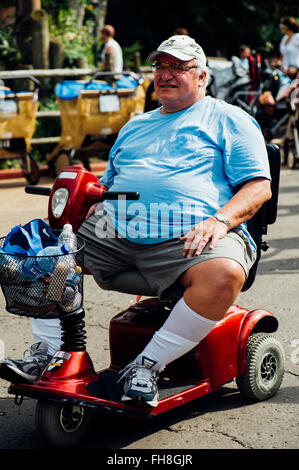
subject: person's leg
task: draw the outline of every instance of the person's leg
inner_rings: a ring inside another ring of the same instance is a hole
[[[135,399],[141,396],[144,401],[151,406],[158,406],[158,394],[156,380],[157,374],[163,370],[167,364],[187,353],[206,337],[222,318],[241,290],[245,280],[245,272],[241,265],[236,261],[226,258],[216,258],[195,265],[188,269],[181,277],[181,281],[185,288],[184,296],[176,304],[164,324],[154,335],[146,347],[137,357],[131,366],[127,370],[127,377],[124,388],[123,401]]]
[[[142,361],[145,356],[157,362],[152,368],[159,371],[163,370],[166,365],[189,351],[203,339],[223,317],[239,293],[245,280],[245,274],[241,265],[234,260],[224,259],[215,259],[195,265],[188,269],[180,280],[186,289],[183,298],[179,300],[172,310],[169,316],[161,328],[154,335],[151,341],[137,358],[137,363]]]
[[[46,352],[50,355],[53,356],[56,351],[60,349],[61,341],[61,328],[59,319],[47,319],[49,320],[31,318],[30,321],[31,328],[34,338],[35,343],[41,342],[42,343],[46,343],[48,347]]]

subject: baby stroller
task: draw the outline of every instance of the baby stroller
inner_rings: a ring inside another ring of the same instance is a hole
[[[261,55],[262,54],[256,54],[248,57],[248,74],[243,70],[244,75],[240,75],[239,71],[236,71],[236,68],[234,60],[226,60],[217,58],[209,58],[208,63],[212,79],[208,90],[212,96],[238,106],[251,114],[251,104],[256,95],[260,85],[262,72],[265,67],[265,63]]]
[[[286,164],[291,169],[295,168],[299,155],[298,119],[299,89],[298,85],[299,79],[299,74],[295,75],[293,80],[283,75],[279,70],[278,73],[280,78],[278,81],[279,86],[276,94],[269,90],[265,91],[259,98],[260,105],[256,114],[256,118],[262,129],[265,138],[267,142],[275,143],[280,146],[281,156],[281,163]]]
[[[225,100],[240,107],[252,116],[256,118],[260,105],[260,97],[266,90],[271,92],[272,96],[276,96],[279,88],[281,79],[279,75],[279,71],[266,66],[262,69],[258,61],[256,67],[253,61],[251,68],[251,80],[245,82],[239,86],[233,86]]]
[[[114,81],[114,75],[110,72],[96,72],[90,81],[78,81],[66,80],[58,84],[55,89],[55,93],[61,115],[62,130],[59,144],[47,157],[50,170],[55,175],[68,166],[72,164],[74,158],[81,160],[87,170],[90,170],[89,157],[96,156],[100,150],[111,148],[121,127],[136,114],[143,112],[145,99],[145,92],[142,83],[143,79],[139,78],[133,72],[125,72]],[[96,80],[97,77],[103,77],[107,80]]]
[[[38,183],[40,177],[39,166],[31,153],[31,139],[34,133],[35,127],[36,116],[38,109],[38,97],[39,81],[29,76],[24,78],[31,80],[34,84],[34,91],[28,91],[16,92],[5,86],[0,86],[0,160],[17,159],[21,159],[21,166],[24,176],[29,183],[33,185]]]

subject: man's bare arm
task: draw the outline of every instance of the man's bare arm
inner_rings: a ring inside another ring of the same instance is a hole
[[[253,216],[264,203],[271,198],[271,189],[269,180],[265,178],[256,178],[245,183],[237,193],[232,197],[230,201],[216,212],[225,214],[228,218],[232,228],[234,228],[253,217]],[[212,249],[215,247],[219,239],[223,238],[226,234],[228,229],[224,223],[220,222],[213,216],[195,225],[185,236],[180,238],[185,241],[183,252],[183,256],[192,257],[194,254],[199,255],[210,241],[209,248]]]

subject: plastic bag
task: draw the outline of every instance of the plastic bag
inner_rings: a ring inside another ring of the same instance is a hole
[[[18,254],[30,256],[35,256],[39,251],[48,246],[56,246],[58,243],[58,239],[46,222],[41,219],[34,219],[23,226],[19,225],[12,228],[12,229],[6,237],[2,248],[9,254]]]

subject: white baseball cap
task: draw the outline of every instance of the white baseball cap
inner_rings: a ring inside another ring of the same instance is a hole
[[[195,40],[185,35],[174,35],[165,41],[161,43],[157,50],[153,51],[148,57],[147,60],[150,62],[154,62],[161,53],[165,53],[177,58],[183,61],[188,61],[192,59],[197,59],[201,66],[206,66],[206,57],[204,53],[202,48],[195,41]]]

